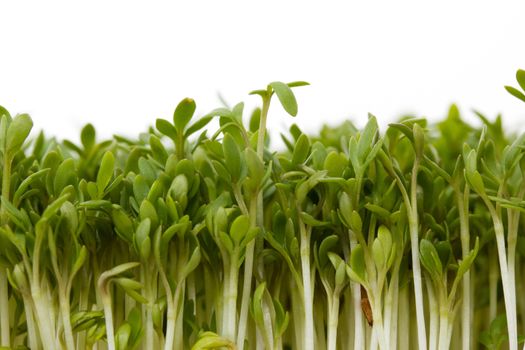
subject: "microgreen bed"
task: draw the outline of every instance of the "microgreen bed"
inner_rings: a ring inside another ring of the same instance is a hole
[[[295,124],[283,138],[285,151],[270,150],[266,126],[271,103],[294,117],[299,110],[292,90],[308,84],[275,82],[251,93],[260,97],[263,105],[243,121],[243,104],[220,108],[197,118],[195,102],[187,97],[177,105],[172,120],[158,119],[154,128],[134,139],[120,136],[99,142],[91,124],[82,128],[80,144],[47,137],[42,132],[31,141],[27,140],[34,123],[26,113],[13,116],[0,106],[0,143],[2,179],[0,221],[0,346],[18,349],[328,349],[424,349],[517,348],[525,329],[525,220],[525,136],[504,132],[500,116],[493,122],[478,112],[481,127],[465,122],[454,105],[445,119],[432,125],[422,118],[403,118],[380,134],[375,116],[371,115],[361,131],[350,122],[323,128],[318,135],[308,136]],[[517,71],[518,88],[505,87],[512,95],[525,102],[525,70]],[[217,130],[206,130],[211,120],[218,120]]]

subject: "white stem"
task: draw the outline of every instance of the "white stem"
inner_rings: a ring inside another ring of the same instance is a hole
[[[251,292],[255,244],[255,239],[247,244],[245,253],[244,270],[243,291],[242,289],[241,305],[239,317],[237,340],[237,345],[239,350],[244,350],[244,343],[246,335],[247,321]],[[251,227],[255,227],[257,218],[257,200],[252,199],[250,202],[250,223]]]
[[[301,248],[300,246],[301,255],[302,277],[303,283],[304,317],[304,350],[313,350],[315,338],[313,320],[313,295],[311,285],[310,251],[310,238],[307,231],[302,223],[300,224],[301,236]]]
[[[410,336],[411,338],[410,329],[410,316],[409,287],[405,286],[401,291],[400,302],[399,309],[403,311],[398,314],[398,317],[399,329],[403,330],[403,334],[399,337],[398,336],[399,341],[398,345],[399,349],[410,349]]]
[[[450,332],[452,324],[451,320],[454,318],[450,314],[447,305],[443,305],[440,311],[440,315],[439,344],[439,350],[448,350],[450,347]]]
[[[166,331],[166,335],[164,347],[164,350],[173,350],[174,338],[176,318],[175,309],[173,305],[173,301],[169,301],[167,307],[167,314]]]
[[[498,300],[497,291],[497,286],[499,278],[499,272],[498,267],[495,263],[491,263],[489,267],[489,318],[487,321],[486,327],[488,328],[491,322],[496,318],[497,314],[497,298]],[[489,247],[489,261],[495,261],[496,257],[496,251],[493,247]]]
[[[45,350],[53,350],[57,349],[55,342],[55,335],[52,329],[51,324],[50,313],[44,296],[43,298],[40,291],[37,286],[32,292],[32,299],[33,299],[36,311],[37,322],[39,329],[40,336]]]
[[[352,292],[352,296],[354,311],[354,349],[364,349],[365,345],[364,339],[365,337],[365,333],[363,315],[361,309],[361,288],[360,284],[351,280],[350,285]],[[350,239],[350,246],[352,251],[357,245],[357,240],[354,233],[351,231],[349,231]]]
[[[434,289],[430,280],[426,280],[426,289],[428,294],[429,312],[430,317],[429,332],[429,350],[437,350],[438,346],[439,322],[439,309],[435,293],[434,294]]]
[[[471,346],[470,340],[471,338],[471,322],[472,318],[471,303],[470,299],[471,293],[470,289],[471,281],[470,269],[465,272],[462,281],[462,312],[461,319],[462,341],[462,349],[469,350]],[[468,196],[470,192],[468,185],[465,185],[465,190],[462,192],[456,189],[457,202],[459,214],[460,226],[460,233],[462,253],[463,260],[468,256],[470,249],[470,237],[468,215]]]
[[[500,269],[502,281],[505,306],[507,317],[507,322],[509,341],[509,350],[517,350],[518,346],[517,341],[517,327],[515,299],[511,290],[513,288],[506,259],[505,260],[506,254],[505,241],[503,225],[499,217],[493,215],[494,224]],[[513,268],[511,272],[515,272]]]
[[[62,296],[60,299],[60,311],[62,318],[63,327],[64,335],[65,340],[67,349],[71,350],[75,349],[75,345],[70,317],[71,317],[70,312],[69,298],[66,296]]]
[[[244,273],[243,288],[241,300],[241,305],[239,319],[237,339],[237,345],[239,350],[243,350],[244,346],[244,341],[246,336],[247,320],[250,298],[252,281],[253,265],[254,256],[255,240],[252,240],[247,244],[246,249],[244,265]]]
[[[233,251],[230,261],[229,268],[229,272],[226,274],[224,298],[225,298],[224,305],[224,322],[225,322],[222,336],[228,339],[235,341],[236,337],[237,299],[237,285],[238,281],[237,266],[237,253]]]
[[[30,349],[38,349],[39,347],[38,336],[34,318],[33,311],[34,306],[30,297],[26,293],[22,293],[24,304],[24,308],[27,327],[28,339]]]
[[[106,328],[106,333],[108,350],[115,350],[115,342],[114,333],[113,318],[111,304],[111,299],[108,295],[104,293],[101,297],[104,312]]]
[[[413,167],[412,174],[411,189],[410,210],[408,215],[411,245],[412,264],[414,284],[414,290],[416,310],[418,345],[419,350],[426,350],[427,348],[426,328],[423,301],[423,295],[421,271],[419,256],[418,211],[417,213],[417,171],[419,164],[418,160],[416,160]]]
[[[337,342],[337,332],[339,317],[339,295],[336,291],[331,298],[331,302],[328,308],[328,325],[327,340],[327,350],[336,350]]]
[[[373,297],[371,300],[369,294],[369,298],[373,314],[373,321],[374,321],[372,329],[379,346],[380,350],[390,350],[390,345],[385,337],[383,319],[382,311],[381,294],[380,287],[376,286],[371,287],[375,289],[369,292],[373,293]]]
[[[399,286],[397,281],[393,288],[394,290],[393,300],[390,307],[391,312],[390,321],[393,321],[389,328],[391,349],[396,350],[397,348],[397,340],[398,324],[397,320],[392,320],[394,316],[398,316],[399,304]],[[395,276],[396,282],[398,278],[398,272]],[[406,310],[403,310],[404,313],[407,313]],[[408,330],[405,331],[408,333]]]

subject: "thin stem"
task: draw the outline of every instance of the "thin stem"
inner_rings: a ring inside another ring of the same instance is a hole
[[[354,349],[364,349],[365,341],[364,343],[365,333],[363,318],[363,315],[361,311],[361,288],[360,284],[350,279],[350,284],[352,291],[352,298],[354,310]],[[357,241],[354,233],[349,229],[351,251],[357,246]]]
[[[414,283],[414,288],[416,311],[416,315],[418,327],[418,348],[421,350],[427,349],[426,327],[425,322],[422,285],[421,270],[419,256],[419,245],[417,201],[417,176],[419,165],[419,161],[416,157],[412,170],[410,194],[411,192],[410,207],[408,220],[409,222],[409,226],[411,245],[412,264]]]
[[[492,205],[487,201],[487,206],[491,214],[493,221],[495,233],[498,252],[498,258],[500,266],[500,270],[503,287],[504,300],[507,317],[507,322],[509,341],[509,350],[517,350],[518,346],[517,341],[517,327],[515,299],[511,290],[513,288],[512,281],[509,274],[509,266],[507,265],[505,241],[503,224],[499,216]],[[513,268],[511,272],[515,272]]]
[[[449,330],[450,326],[450,319],[449,310],[446,305],[441,307],[440,313],[439,330],[439,350],[448,350],[450,343]]]
[[[398,328],[404,331],[403,332],[402,336],[398,337],[399,341],[398,348],[401,349],[410,349],[410,340],[411,336],[410,331],[410,308],[409,295],[410,291],[408,286],[405,286],[401,291],[399,309],[404,311],[398,314],[398,321],[399,325]]]
[[[429,316],[429,345],[428,350],[437,350],[438,346],[439,322],[439,310],[438,303],[433,286],[431,280],[426,279],[426,289],[428,296]]]
[[[111,299],[109,295],[103,290],[101,297],[104,312],[106,328],[106,333],[108,348],[108,350],[115,350],[115,341],[114,334],[113,317],[111,303]]]
[[[328,322],[327,327],[328,325],[327,340],[327,350],[336,350],[337,342],[337,332],[339,317],[339,309],[340,305],[339,296],[339,292],[335,291],[331,297],[329,301],[328,310]]]
[[[470,291],[471,279],[469,270],[467,270],[464,275],[462,281],[462,318],[461,322],[462,336],[462,348],[466,350],[470,349],[471,323],[472,315],[470,297],[471,293]],[[470,192],[468,184],[466,184],[463,193],[456,189],[456,200],[458,207],[460,226],[460,234],[463,260],[469,255],[470,246],[470,237],[468,215],[468,196]]]
[[[238,261],[238,255],[237,248],[235,248],[231,255],[228,272],[225,276],[225,286],[224,299],[225,297],[224,306],[224,315],[223,336],[228,339],[232,340],[236,340],[237,310],[237,303],[238,271],[237,267]]]
[[[183,131],[179,131],[178,133],[177,131],[176,142],[176,150],[177,158],[180,160],[184,158],[184,136]]]
[[[70,317],[71,317],[69,299],[66,295],[62,295],[60,299],[60,311],[62,318],[63,327],[64,335],[65,340],[67,349],[75,349],[75,345],[72,328]]]
[[[251,291],[254,256],[255,240],[251,240],[246,247],[244,266],[244,273],[243,288],[241,300],[241,305],[239,317],[237,340],[237,345],[239,350],[243,350],[247,324],[247,320],[250,298]],[[249,212],[250,222],[250,227],[255,227],[257,218],[257,199],[252,198],[250,202],[250,208]]]
[[[486,326],[488,327],[493,320],[497,317],[497,307],[498,297],[497,286],[499,278],[499,274],[498,265],[494,263],[490,263],[495,261],[496,259],[497,252],[495,247],[489,247],[489,308],[489,318]]]
[[[32,282],[32,288],[31,294],[35,307],[36,312],[37,322],[39,329],[40,336],[43,343],[43,348],[46,350],[53,350],[57,349],[55,342],[55,334],[52,329],[52,324],[50,316],[50,312],[47,301],[45,296],[43,296],[39,286]]]
[[[269,95],[268,97],[263,97],[263,101],[260,118],[260,122],[258,131],[257,150],[256,149],[257,154],[262,161],[264,158],[264,152],[265,138],[267,118],[271,99]]]
[[[10,347],[11,344],[10,339],[10,323],[9,316],[10,318],[8,288],[7,273],[7,268],[0,267],[0,330],[1,328],[0,341],[1,345],[5,347]],[[9,200],[10,194],[10,185],[11,173],[12,157],[8,154],[4,154],[4,160],[2,178],[2,198],[5,200]],[[8,220],[7,212],[3,204],[0,208],[0,223],[2,226],[7,225]]]
[[[251,240],[247,245],[245,249],[244,273],[243,288],[239,318],[237,340],[237,345],[239,350],[243,350],[246,333],[249,304],[251,293],[254,260],[255,248],[255,240]],[[270,101],[270,97],[263,99],[263,103],[259,122],[257,146],[256,152],[261,161],[264,163],[264,152],[266,125]],[[258,225],[262,228],[263,222],[263,201],[262,192],[256,193],[256,197],[251,199],[249,213],[251,227]],[[243,209],[246,210],[246,204]],[[243,203],[244,201],[239,201]]]
[[[38,349],[39,347],[38,336],[33,313],[34,305],[29,295],[27,295],[25,291],[22,294],[24,305],[24,309],[26,321],[28,338],[29,347],[32,349]]]
[[[304,224],[301,222],[299,223],[301,238],[300,249],[302,273],[304,309],[304,350],[313,350],[315,337],[314,334],[313,311],[313,294],[311,282],[310,253],[310,230],[306,228]]]

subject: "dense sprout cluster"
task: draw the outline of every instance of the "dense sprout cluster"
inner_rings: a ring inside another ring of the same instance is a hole
[[[184,98],[175,109],[173,120],[157,120],[156,127],[134,139],[117,136],[110,140],[98,141],[92,125],[82,128],[81,145],[40,135],[28,143],[32,122],[26,114],[12,116],[0,107],[0,149],[2,156],[2,190],[0,217],[0,345],[17,349],[377,349],[466,349],[481,346],[518,348],[518,334],[525,334],[525,241],[522,235],[525,204],[525,137],[505,134],[499,117],[493,123],[479,113],[483,126],[475,127],[462,120],[455,105],[443,121],[430,126],[424,118],[405,118],[380,133],[373,115],[361,131],[348,121],[336,128],[324,127],[318,136],[307,136],[295,124],[284,137],[285,151],[271,151],[265,129],[272,95],[292,117],[298,113],[292,89],[306,84],[273,82],[265,89],[252,92],[262,97],[262,108],[254,111],[246,124],[243,118],[243,104],[215,110],[197,119],[194,100]],[[218,131],[203,130],[213,118],[219,121]],[[525,72],[518,71],[518,83],[525,90]],[[516,97],[525,99],[519,89],[507,88]]]

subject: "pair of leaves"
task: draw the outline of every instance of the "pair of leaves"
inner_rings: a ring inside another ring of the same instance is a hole
[[[509,86],[505,86],[505,88],[510,94],[524,102],[525,102],[525,70],[519,69],[516,73],[516,79],[520,87],[521,87],[522,91],[521,91],[516,88]]]
[[[251,92],[250,95],[259,95],[265,99],[269,99],[274,92],[276,94],[282,106],[288,114],[294,117],[298,114],[298,109],[297,102],[295,96],[290,88],[309,85],[309,83],[300,81],[288,83],[287,84],[280,82],[276,81],[269,84],[266,90],[256,90]]]

